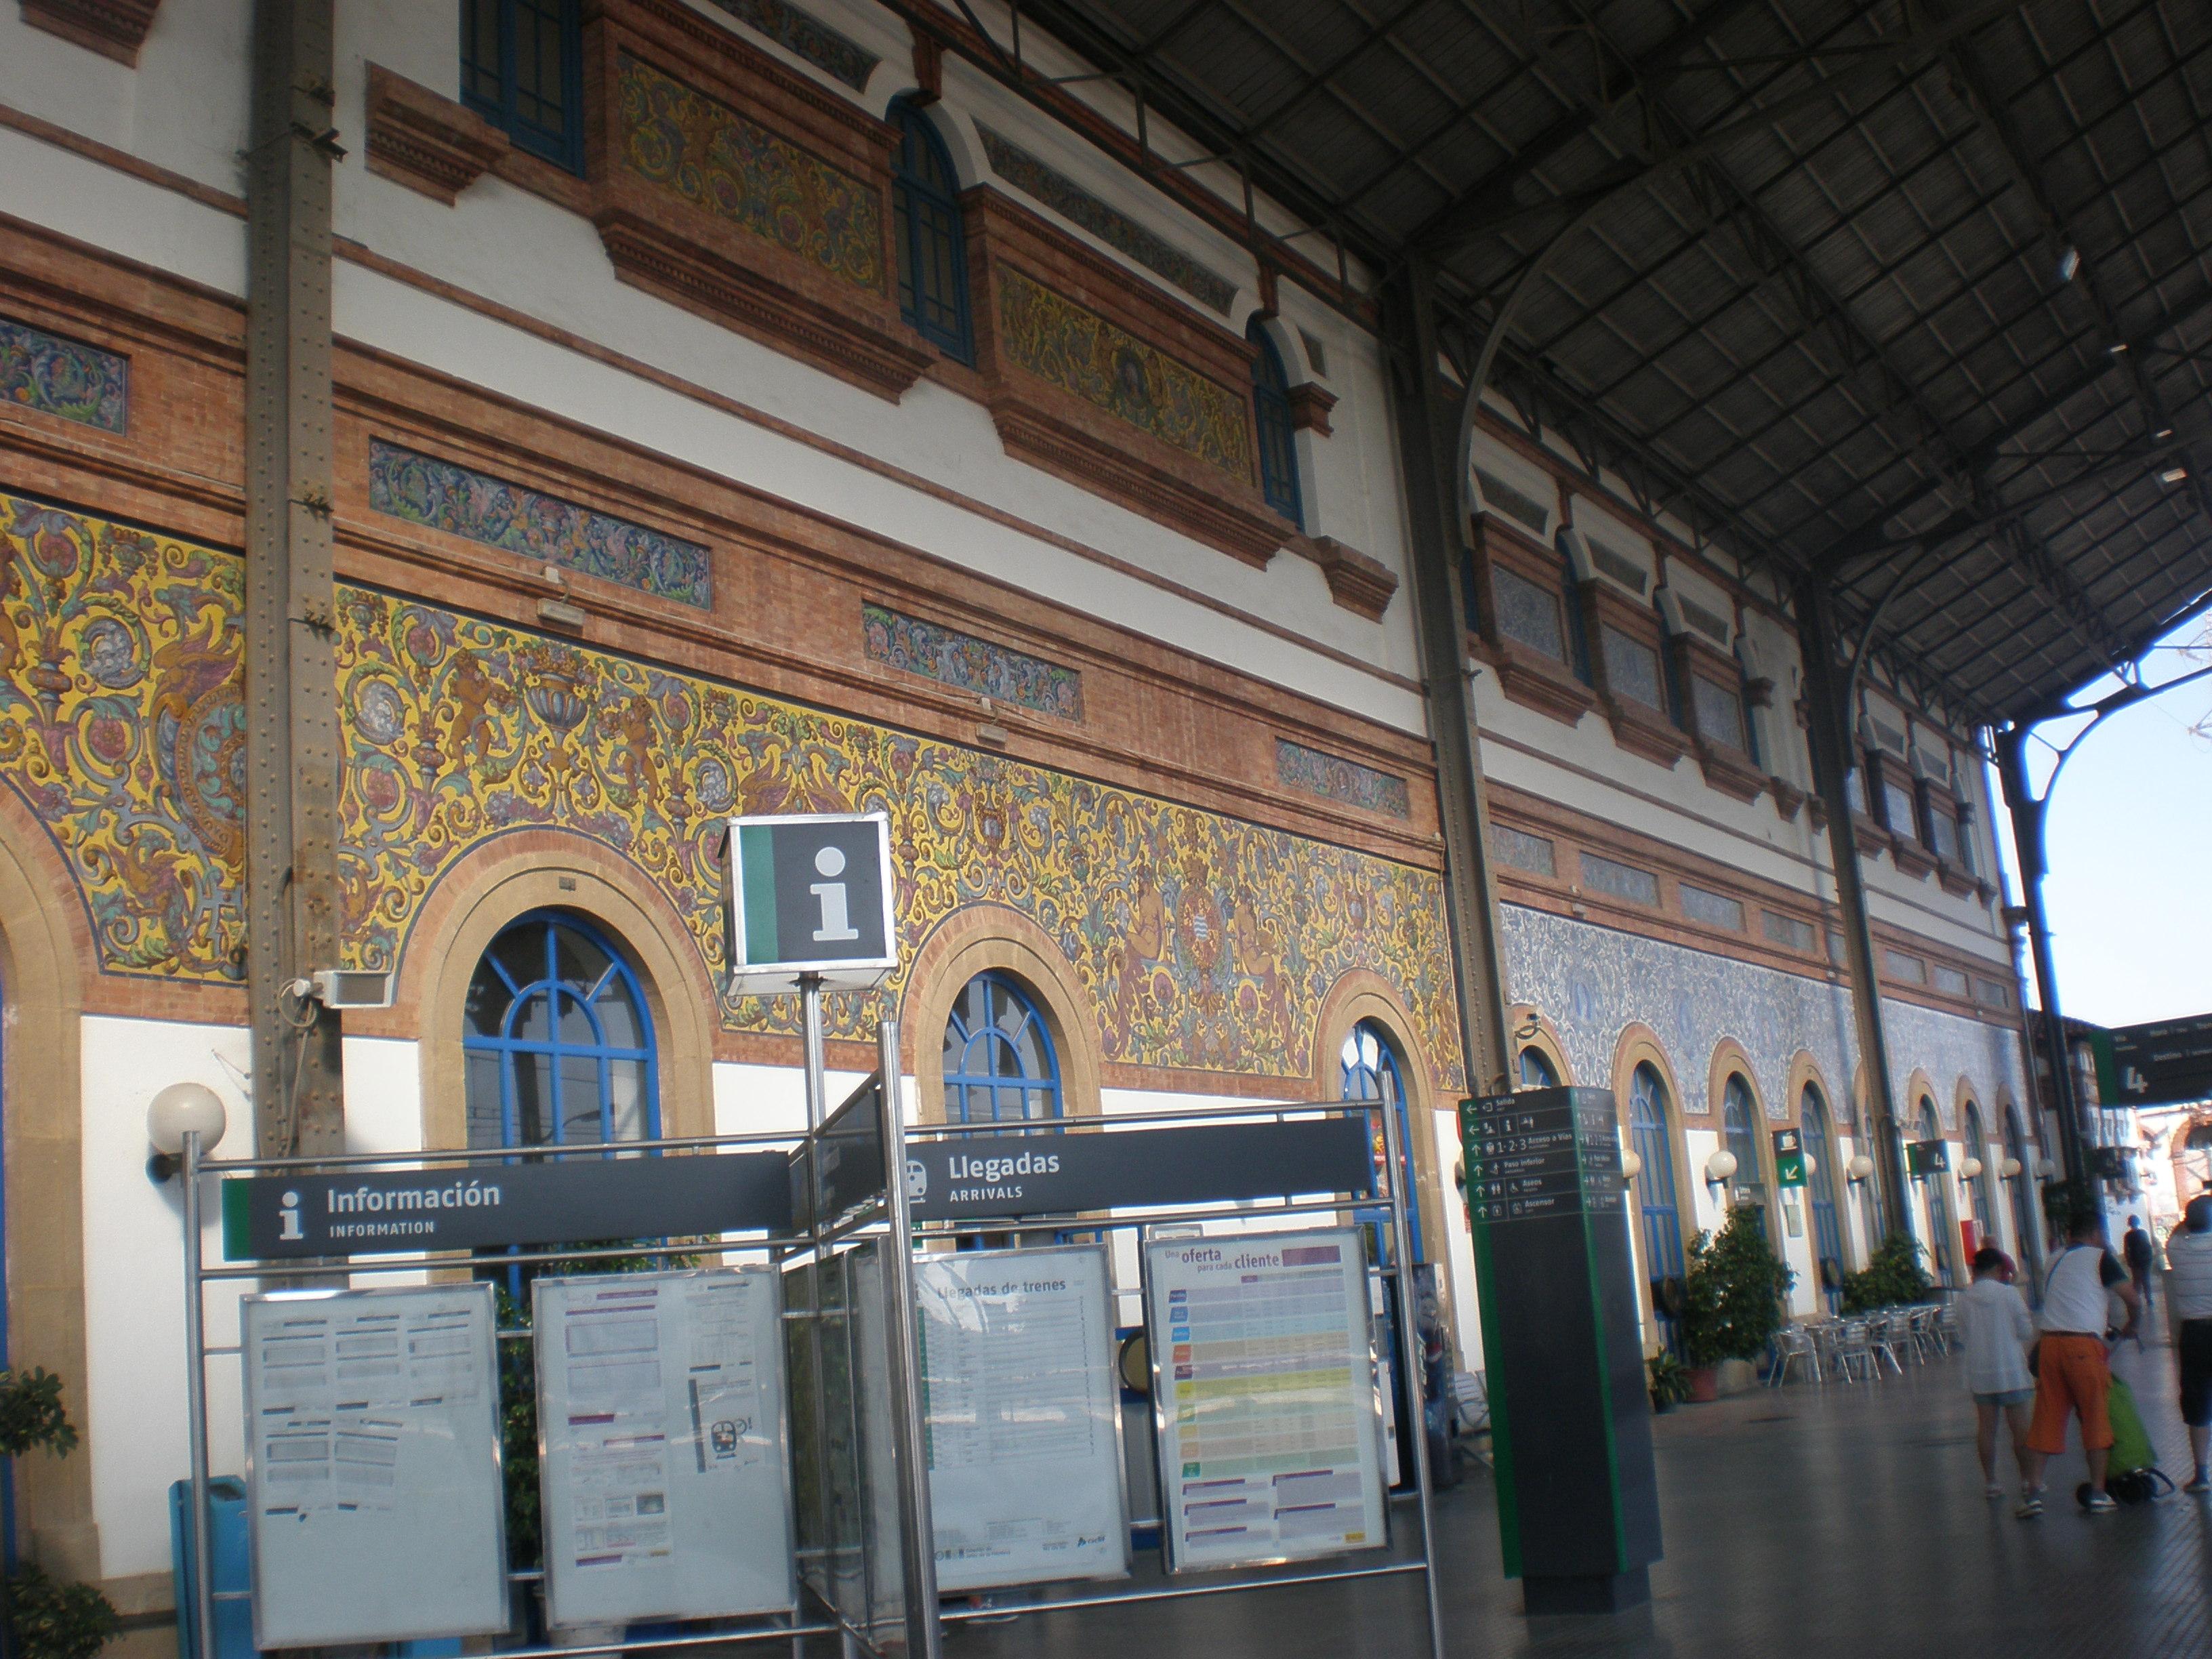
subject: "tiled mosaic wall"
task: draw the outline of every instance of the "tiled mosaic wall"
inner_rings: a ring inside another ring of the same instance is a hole
[[[1082,678],[1079,672],[992,641],[872,604],[862,605],[863,645],[869,659],[1008,704],[1077,722],[1083,719]]]
[[[0,401],[113,433],[124,432],[127,413],[128,363],[121,356],[0,316]]]
[[[786,0],[712,0],[718,8],[818,67],[857,91],[865,91],[870,74],[880,60],[855,42]]]

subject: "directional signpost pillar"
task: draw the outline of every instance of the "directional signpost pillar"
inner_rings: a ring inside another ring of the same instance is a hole
[[[1461,1128],[1480,1299],[1505,1574],[1522,1578],[1529,1614],[1611,1613],[1649,1600],[1648,1565],[1662,1554],[1646,1382],[1613,1096],[1609,1091],[1556,1087],[1463,1101]]]

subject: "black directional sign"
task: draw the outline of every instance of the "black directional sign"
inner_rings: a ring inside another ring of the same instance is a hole
[[[2212,1013],[2179,1019],[2116,1029],[2092,1036],[2092,1048],[2097,1060],[2100,1091],[2109,1105],[2142,1107],[2187,1103],[2212,1098]]]

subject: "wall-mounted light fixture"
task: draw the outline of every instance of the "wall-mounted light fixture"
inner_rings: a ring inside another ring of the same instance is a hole
[[[1644,1161],[1640,1154],[1633,1149],[1626,1149],[1620,1153],[1620,1166],[1625,1186],[1632,1183],[1639,1175],[1644,1166]]]
[[[1963,1159],[1959,1167],[1958,1174],[1963,1181],[1972,1182],[1978,1179],[1984,1170],[1984,1166],[1982,1160],[1978,1158],[1969,1156]]]
[[[1717,1189],[1723,1186],[1737,1171],[1738,1161],[1735,1154],[1723,1148],[1714,1151],[1705,1161],[1704,1172],[1707,1183]]]
[[[2060,1177],[2060,1167],[2055,1161],[2046,1157],[2039,1161],[2037,1167],[2037,1174],[2039,1180],[2046,1183],[2054,1182]]]
[[[225,1133],[228,1115],[220,1097],[206,1085],[194,1081],[173,1084],[158,1091],[149,1105],[147,1124],[151,1152],[148,1164],[149,1178],[163,1184],[174,1176],[181,1166],[186,1134],[198,1133],[201,1152],[211,1152]]]
[[[2001,1162],[1998,1171],[2002,1180],[2009,1181],[2018,1178],[2023,1171],[2025,1166],[2019,1158],[2008,1156]]]
[[[1850,1161],[1848,1170],[1849,1180],[1854,1184],[1863,1183],[1870,1179],[1875,1171],[1875,1163],[1869,1155],[1861,1153],[1854,1156]]]

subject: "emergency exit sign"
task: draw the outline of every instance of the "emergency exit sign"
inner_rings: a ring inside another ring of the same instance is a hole
[[[881,812],[859,815],[797,815],[731,818],[723,862],[726,952],[734,988],[757,994],[792,989],[806,975],[817,975],[832,988],[867,988],[896,965],[888,816]]]

